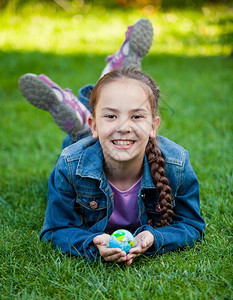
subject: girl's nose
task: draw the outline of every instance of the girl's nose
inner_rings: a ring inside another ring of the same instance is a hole
[[[118,125],[116,131],[116,132],[120,133],[120,132],[124,133],[128,133],[131,132],[132,128],[129,120],[124,120],[126,121],[121,121]]]

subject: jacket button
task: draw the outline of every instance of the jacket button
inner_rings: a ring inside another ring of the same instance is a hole
[[[95,201],[91,201],[90,203],[90,207],[93,209],[97,209],[98,207],[98,203]]]
[[[159,213],[161,212],[161,208],[159,204],[157,206],[156,204],[155,210],[158,214]]]

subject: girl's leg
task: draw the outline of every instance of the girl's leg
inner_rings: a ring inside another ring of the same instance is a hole
[[[91,93],[94,87],[94,85],[92,84],[88,84],[84,86],[79,90],[78,95],[78,97],[79,101],[83,103],[91,113],[92,111],[92,109],[89,103]]]
[[[142,18],[137,21],[134,25],[128,27],[125,39],[121,47],[117,52],[112,55],[107,57],[107,64],[102,73],[101,77],[107,73],[117,68],[122,67],[133,67],[141,71],[141,61],[143,57],[147,54],[153,41],[153,28],[151,23],[147,18]]]
[[[112,55],[107,57],[107,64],[102,72],[100,77],[104,76],[107,73],[117,68],[124,67],[133,67],[141,71],[141,63],[142,59],[148,52],[153,41],[153,27],[150,21],[146,18],[142,18],[137,21],[134,25],[128,27],[125,39],[123,43],[118,51]],[[78,98],[91,112],[91,108],[89,104],[89,98],[94,86],[89,84],[83,87],[79,90]]]
[[[90,112],[73,94],[70,90],[66,89],[64,90],[45,75],[26,74],[19,78],[19,88],[25,98],[32,104],[38,108],[48,111],[52,116],[54,120],[61,129],[70,135],[73,142],[77,140],[79,136],[90,135],[90,131],[89,127],[87,123],[87,119],[90,114]]]

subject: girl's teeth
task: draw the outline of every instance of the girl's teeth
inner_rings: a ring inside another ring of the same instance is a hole
[[[114,144],[117,145],[128,145],[133,143],[133,141],[114,141]]]

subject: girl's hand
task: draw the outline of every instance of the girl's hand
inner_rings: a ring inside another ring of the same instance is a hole
[[[149,248],[153,245],[154,241],[154,236],[148,231],[144,231],[140,233],[135,237],[135,247],[131,249],[129,253],[126,257],[126,264],[128,265],[132,264],[133,259],[141,255]]]
[[[126,261],[126,253],[120,249],[118,248],[109,248],[109,243],[110,235],[106,234],[96,236],[93,240],[93,242],[98,249],[100,253],[100,254],[104,259],[105,261],[112,262],[122,262]]]

